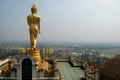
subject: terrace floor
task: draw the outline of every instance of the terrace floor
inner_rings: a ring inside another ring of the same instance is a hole
[[[72,67],[70,63],[68,62],[58,62],[58,66],[60,70],[60,75],[61,73],[62,80],[81,80],[79,79],[84,77],[84,71],[79,67]]]

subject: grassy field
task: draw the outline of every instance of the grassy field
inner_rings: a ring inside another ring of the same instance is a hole
[[[104,50],[100,50],[99,52],[100,54],[104,54],[105,57],[112,58],[116,56],[116,55],[120,55],[120,49],[106,49]]]

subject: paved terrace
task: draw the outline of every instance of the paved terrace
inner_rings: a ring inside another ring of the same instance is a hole
[[[57,62],[58,64],[59,70],[60,68],[60,72],[62,79],[63,80],[81,80],[79,79],[84,77],[84,71],[79,67],[72,67],[69,62]]]

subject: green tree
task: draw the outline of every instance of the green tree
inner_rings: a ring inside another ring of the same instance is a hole
[[[120,56],[118,56],[116,57],[106,61],[103,65],[103,69],[102,67],[100,71],[101,73],[101,80],[120,80]]]

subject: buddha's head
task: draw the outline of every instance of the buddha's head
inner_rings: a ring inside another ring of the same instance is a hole
[[[37,7],[34,3],[31,9],[32,14],[33,13],[37,13]]]

